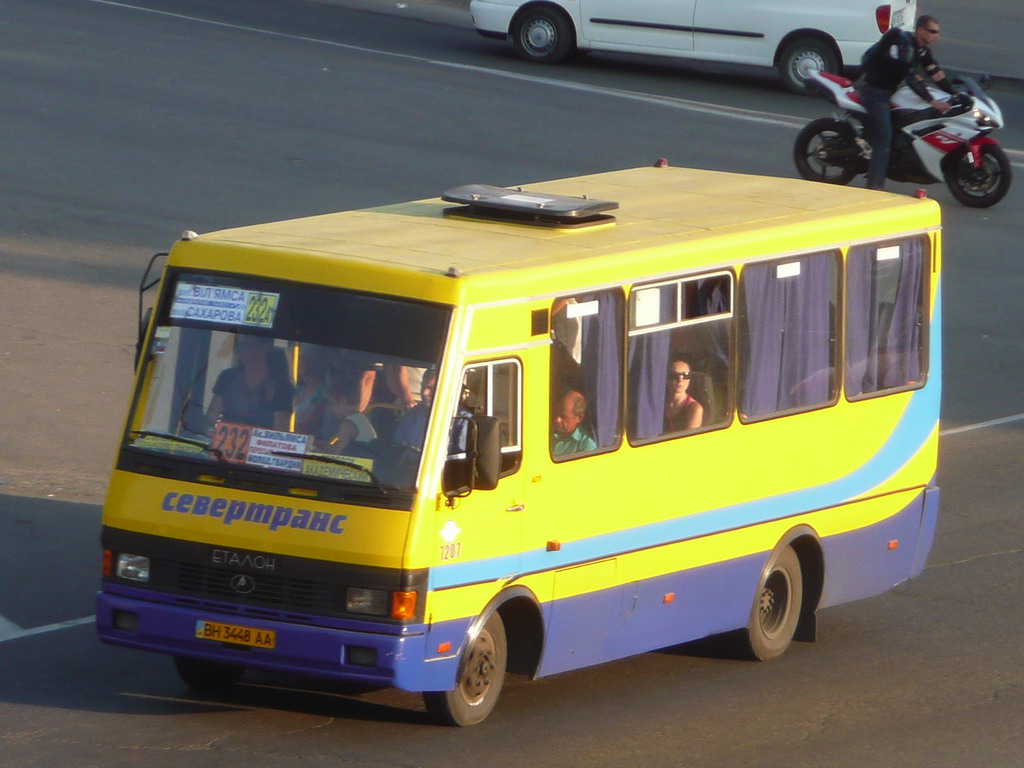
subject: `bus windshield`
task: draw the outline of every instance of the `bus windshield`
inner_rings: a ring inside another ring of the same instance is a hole
[[[374,489],[413,488],[421,454],[432,391],[419,383],[436,375],[448,329],[450,308],[345,290],[213,274],[177,273],[170,276],[147,353],[142,383],[126,438],[129,447],[177,460],[184,458],[206,465],[271,473],[293,482],[296,475],[329,483],[360,484]]]

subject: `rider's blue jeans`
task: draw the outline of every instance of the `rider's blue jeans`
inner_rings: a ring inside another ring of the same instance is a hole
[[[870,145],[872,151],[867,174],[867,188],[872,189],[884,189],[891,151],[892,135],[892,126],[890,110],[891,92],[861,82],[858,88],[868,118],[865,122],[866,134],[865,138]]]

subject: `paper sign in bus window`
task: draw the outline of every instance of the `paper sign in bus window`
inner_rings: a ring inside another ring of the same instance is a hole
[[[788,262],[790,263],[779,264],[776,269],[776,278],[780,279],[799,276],[801,272],[801,266],[800,262]]]
[[[634,325],[639,328],[658,324],[661,320],[661,289],[657,288],[642,289],[634,292]]]
[[[881,247],[876,250],[876,261],[882,261],[900,259],[900,246],[895,246]]]
[[[573,303],[566,304],[566,314],[567,318],[576,318],[597,315],[599,311],[599,303],[595,300]]]
[[[276,314],[280,293],[275,293],[249,290],[228,286],[204,285],[185,282],[179,282],[170,312],[171,318],[201,321],[224,325],[272,328]]]

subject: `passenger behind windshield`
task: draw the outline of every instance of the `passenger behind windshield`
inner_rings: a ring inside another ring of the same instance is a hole
[[[407,411],[399,423],[394,435],[395,441],[418,451],[422,450],[433,401],[437,378],[437,370],[431,369],[424,373],[420,389],[421,399],[419,403]],[[468,390],[464,387],[455,418],[450,426],[448,455],[460,455],[466,453],[469,421],[473,414],[466,404]]]
[[[377,437],[376,431],[365,413],[359,410],[362,387],[362,378],[340,373],[332,375],[325,391],[325,396],[329,413],[338,420],[338,426],[334,435],[327,440],[326,450],[333,453],[342,453],[351,442],[368,443]]]
[[[276,349],[270,337],[237,336],[235,342],[236,364],[222,371],[218,376],[213,388],[213,396],[205,416],[208,428],[220,421],[288,431],[292,407],[293,388],[290,382],[283,350]]]

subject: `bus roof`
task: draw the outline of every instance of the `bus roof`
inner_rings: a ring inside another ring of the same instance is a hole
[[[206,234],[176,247],[193,253],[188,264],[215,269],[228,250],[286,253],[317,261],[343,262],[360,273],[360,265],[397,276],[412,272],[420,277],[454,275],[491,283],[488,277],[504,280],[528,268],[537,276],[563,272],[570,263],[584,272],[588,259],[597,267],[604,260],[671,250],[674,270],[708,266],[710,254],[734,242],[760,246],[743,250],[761,256],[877,236],[878,232],[918,231],[940,225],[939,207],[934,201],[791,179],[669,167],[643,167],[523,185],[523,193],[550,193],[618,202],[614,223],[574,229],[532,226],[528,224],[474,220],[444,214],[453,205],[438,198],[249,226]],[[207,260],[194,251],[195,246],[212,249]],[[257,274],[263,271],[250,258],[249,265]]]

